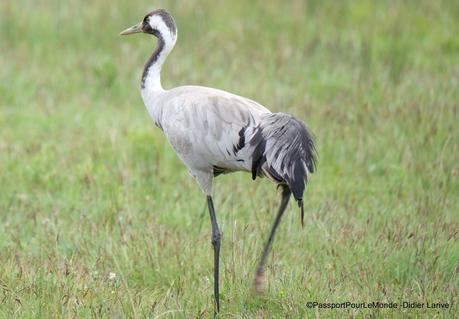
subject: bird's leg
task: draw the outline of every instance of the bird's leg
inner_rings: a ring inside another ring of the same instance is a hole
[[[253,287],[257,293],[258,292],[262,291],[264,284],[265,276],[264,271],[265,273],[265,262],[268,254],[271,248],[273,239],[274,239],[275,233],[280,221],[289,201],[291,193],[290,189],[286,185],[282,185],[283,189],[281,203],[275,220],[270,233],[269,237],[264,246],[262,254],[257,265],[255,278],[253,283]]]
[[[214,297],[215,301],[214,310],[214,318],[216,318],[219,311],[219,261],[220,247],[221,235],[217,221],[214,207],[212,197],[207,195],[207,200],[208,206],[212,227],[212,243],[214,251]]]

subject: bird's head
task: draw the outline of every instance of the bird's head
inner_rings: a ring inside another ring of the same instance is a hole
[[[165,10],[160,9],[151,12],[146,15],[142,21],[135,25],[121,32],[120,35],[128,35],[136,33],[145,33],[153,35],[158,38],[160,37],[164,39],[171,39],[175,42],[177,31],[175,22],[172,16]]]

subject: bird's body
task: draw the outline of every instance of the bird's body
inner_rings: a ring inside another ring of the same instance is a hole
[[[315,151],[311,135],[303,123],[290,115],[282,113],[272,113],[265,107],[253,100],[220,90],[201,86],[181,86],[167,90],[162,89],[160,77],[162,65],[175,44],[177,37],[175,22],[170,14],[163,10],[157,10],[148,14],[142,22],[126,30],[121,34],[128,34],[140,32],[151,34],[158,38],[158,46],[146,63],[141,82],[141,94],[148,111],[155,124],[163,131],[170,144],[196,180],[207,197],[208,206],[212,225],[212,243],[214,247],[214,289],[216,314],[219,308],[219,289],[218,284],[220,240],[221,234],[218,226],[212,199],[212,181],[215,176],[236,171],[251,172],[252,178],[265,176],[283,188],[282,202],[270,235],[266,243],[258,265],[254,285],[257,290],[261,287],[264,276],[264,265],[277,227],[288,202],[291,192],[301,208],[301,214],[303,218],[303,194],[309,173],[315,172]]]
[[[251,171],[250,155],[247,147],[237,148],[241,140],[248,140],[250,130],[260,124],[262,116],[271,112],[254,101],[220,90],[198,86],[182,86],[169,90],[162,90],[151,94],[143,93],[144,100],[150,115],[157,126],[163,131],[169,142],[181,159],[187,166],[193,176],[206,174],[213,175],[221,172],[244,171]],[[198,183],[206,194],[211,194],[210,186],[198,179]],[[242,131],[243,135],[238,134]]]

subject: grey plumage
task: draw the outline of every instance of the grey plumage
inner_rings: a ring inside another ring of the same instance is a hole
[[[261,124],[255,129],[255,133],[250,142],[252,149],[252,177],[255,181],[256,176],[265,175],[280,186],[287,185],[291,191],[300,208],[301,224],[303,227],[304,213],[303,196],[305,185],[308,179],[308,174],[314,172],[316,164],[316,153],[312,135],[304,124],[290,115],[282,113],[265,114],[261,120]]]
[[[316,158],[314,143],[312,136],[304,124],[290,115],[283,113],[273,113],[262,116],[261,122],[255,129],[255,133],[249,144],[253,148],[252,155],[252,178],[254,179],[258,176],[265,175],[277,183],[281,184],[286,183],[291,190],[295,199],[298,201],[302,199],[305,186],[309,173],[315,172]]]
[[[312,135],[304,124],[290,115],[283,113],[272,113],[256,102],[224,91],[198,86],[181,86],[162,93],[155,97],[156,108],[150,112],[157,125],[162,128],[169,142],[188,168],[193,176],[206,194],[210,195],[212,191],[212,177],[237,171],[252,172],[252,178],[265,176],[275,183],[288,185],[301,209],[301,216],[303,216],[302,198],[309,173],[315,172],[316,154]]]

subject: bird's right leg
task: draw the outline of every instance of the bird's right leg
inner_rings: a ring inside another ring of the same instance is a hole
[[[285,185],[282,185],[283,189],[281,203],[275,220],[270,233],[269,237],[264,246],[262,254],[257,265],[255,278],[253,283],[253,287],[256,292],[260,292],[263,288],[265,275],[265,262],[268,254],[271,248],[273,239],[274,239],[275,233],[280,221],[289,201],[291,194],[289,187]]]
[[[219,311],[219,261],[220,247],[221,235],[217,221],[214,207],[213,203],[212,196],[208,195],[207,198],[208,207],[212,226],[212,243],[214,251],[214,297],[215,301],[214,310],[214,318],[216,318]]]

